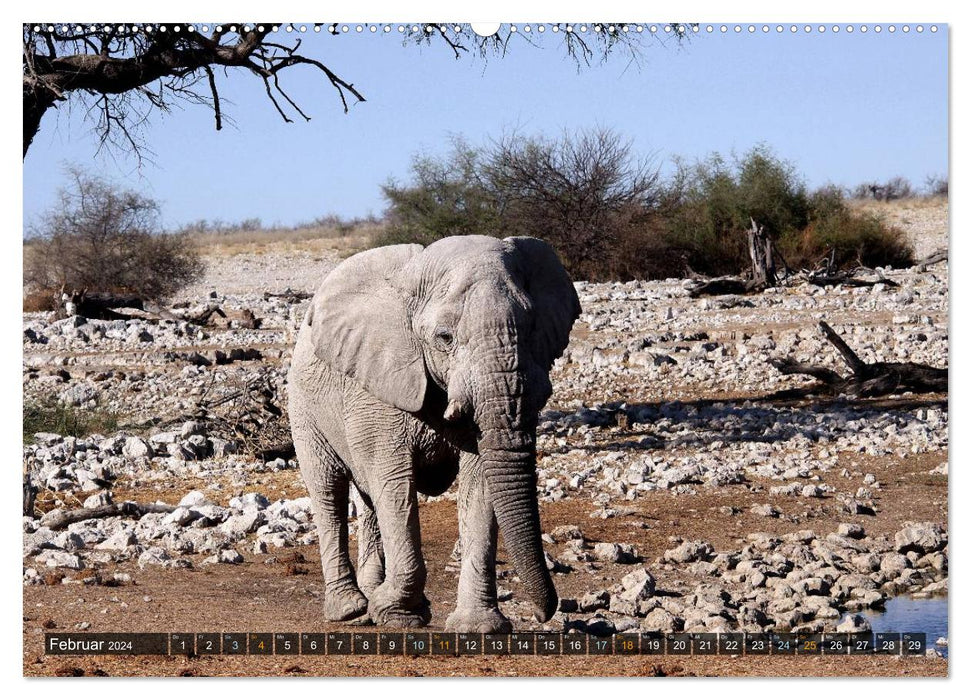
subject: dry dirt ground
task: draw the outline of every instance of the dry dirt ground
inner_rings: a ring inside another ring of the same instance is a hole
[[[117,565],[111,571],[131,574],[131,582],[123,586],[79,585],[25,585],[23,589],[23,673],[32,676],[598,676],[947,676],[948,660],[934,657],[586,657],[581,664],[575,657],[278,657],[195,656],[191,657],[68,657],[43,655],[44,632],[72,632],[85,623],[87,632],[323,632],[343,629],[320,619],[322,588],[317,546],[303,545],[247,556],[239,566],[195,566],[191,569],[140,568],[133,559]],[[677,491],[659,490],[642,494],[611,518],[591,518],[594,503],[581,496],[540,504],[545,533],[560,525],[578,525],[589,542],[632,543],[657,578],[658,589],[673,588],[688,574],[673,565],[657,566],[653,563],[671,545],[670,536],[709,541],[716,550],[739,550],[748,534],[769,530],[776,536],[808,528],[820,533],[834,532],[840,523],[861,522],[869,537],[893,537],[905,521],[948,522],[948,476],[927,473],[948,459],[946,449],[909,455],[839,454],[838,464],[826,473],[826,482],[841,492],[854,492],[863,473],[875,474],[881,486],[873,496],[876,515],[848,516],[835,496],[802,498],[769,493],[780,481],[751,477],[744,483]],[[211,287],[227,288],[235,281],[244,290],[290,285],[305,289],[334,263],[331,258],[297,250],[292,257],[276,257],[264,268],[257,253],[214,259],[208,279],[186,294],[202,296]],[[454,604],[457,576],[447,565],[458,533],[454,501],[440,500],[421,504],[423,552],[428,566],[427,596],[432,602],[431,631],[439,630]],[[148,484],[120,479],[113,487],[115,500],[178,502],[189,490],[211,486],[222,477],[216,474],[179,483]],[[630,569],[607,562],[555,579],[560,596],[569,598],[612,585]],[[256,473],[246,487],[273,500],[307,495],[297,470]],[[898,215],[902,227],[916,220],[930,229],[933,240],[919,245],[921,253],[947,238],[946,208],[926,211],[922,207]],[[757,394],[660,386],[657,390],[685,401],[760,399]],[[600,449],[637,442],[643,435],[621,423],[600,432],[595,439]],[[947,409],[946,395],[900,398],[901,410]],[[658,400],[657,395],[631,395],[622,384],[602,388],[599,401],[611,400],[613,394],[645,402]],[[524,599],[519,589],[500,551],[500,582],[517,601]],[[770,519],[751,513],[750,507],[773,504],[790,517]],[[227,495],[239,487],[227,477],[223,486]],[[563,546],[549,545],[554,557]],[[870,323],[883,313],[875,309]],[[746,321],[759,328],[757,317]],[[195,565],[203,556],[190,555]]]
[[[60,657],[42,655],[44,632],[71,631],[86,620],[93,625],[87,631],[280,632],[317,632],[361,629],[324,623],[318,613],[323,588],[319,580],[319,555],[315,546],[302,546],[274,556],[253,556],[241,565],[173,571],[151,566],[142,571],[133,563],[117,569],[131,574],[133,582],[123,587],[61,585],[24,587],[24,674],[29,675],[198,675],[382,676],[551,675],[632,676],[636,675],[819,676],[891,675],[934,676],[947,674],[947,660],[934,658],[790,657],[588,657],[579,666],[573,657],[400,658],[238,657]],[[693,496],[659,492],[637,502],[637,511],[610,519],[588,519],[589,502],[577,499],[544,504],[541,515],[545,524],[580,523],[591,542],[631,542],[650,559],[668,547],[667,536],[677,534],[708,540],[717,548],[737,547],[746,533],[766,529],[765,520],[748,513],[748,505],[769,502],[791,510],[792,504],[769,494],[765,493],[737,486],[706,489]],[[941,458],[927,455],[880,464],[883,486],[877,515],[865,519],[868,533],[893,535],[903,520],[946,520],[947,479],[926,474]],[[429,631],[439,630],[454,602],[456,578],[445,566],[457,536],[455,503],[441,500],[421,506],[423,548],[429,571],[427,594],[432,601],[433,619]],[[826,533],[847,519],[837,506],[824,500],[822,504],[802,503],[811,515],[799,523],[776,522],[772,533],[779,535],[809,527]],[[269,497],[301,495],[304,490],[296,472],[279,472],[260,486]],[[589,576],[557,577],[558,593],[566,598],[600,586]],[[621,565],[604,564],[600,572],[603,587],[623,576]],[[743,510],[731,517],[718,510],[727,504]],[[515,583],[509,582],[514,598],[522,596]],[[124,498],[144,496],[133,490]],[[658,574],[660,588],[665,576]]]

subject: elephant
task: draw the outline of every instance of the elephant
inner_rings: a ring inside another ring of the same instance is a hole
[[[290,423],[301,474],[312,500],[324,581],[323,616],[330,621],[367,620],[388,627],[419,627],[431,622],[430,604],[424,594],[427,572],[421,549],[417,494],[441,495],[456,481],[461,563],[456,607],[444,623],[447,631],[501,633],[512,628],[497,604],[496,553],[499,532],[540,623],[555,615],[559,601],[545,559],[536,488],[536,431],[539,413],[551,395],[550,370],[568,345],[571,328],[582,310],[572,281],[552,248],[539,238],[466,235],[440,239],[429,245],[401,244],[371,249],[349,257],[328,274],[317,289],[298,333],[288,377]],[[358,493],[358,552],[356,572],[349,555],[348,503],[351,483]]]

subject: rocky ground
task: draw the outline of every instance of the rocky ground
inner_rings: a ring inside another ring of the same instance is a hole
[[[847,371],[815,326],[823,318],[867,361],[911,361],[946,367],[948,351],[948,268],[941,262],[926,269],[881,271],[899,286],[818,288],[798,282],[756,296],[689,299],[684,280],[577,285],[584,310],[566,355],[553,370],[554,395],[539,425],[539,494],[550,566],[562,599],[560,613],[544,626],[533,622],[512,568],[500,565],[501,606],[517,628],[569,631],[857,631],[869,628],[866,616],[896,594],[943,595],[948,589],[947,476],[948,423],[946,395],[901,395],[878,399],[775,398],[774,393],[806,384],[777,372],[766,359],[784,357]],[[272,406],[283,404],[289,348],[307,302],[263,295],[263,291],[308,290],[338,259],[336,254],[294,252],[213,258],[207,278],[177,299],[186,313],[217,304],[227,317],[204,329],[184,321],[96,321],[73,317],[55,322],[44,314],[24,314],[24,405],[52,397],[81,411],[109,412],[120,424],[111,434],[76,438],[42,432],[24,446],[24,463],[40,487],[36,517],[24,518],[24,673],[51,676],[64,664],[38,654],[44,630],[301,631],[332,629],[316,620],[322,588],[309,500],[292,459],[253,456],[260,435],[229,436],[213,418],[220,408],[256,395]],[[423,538],[435,628],[441,626],[454,600],[457,570],[450,556],[457,533],[453,493],[422,503]],[[169,504],[172,511],[86,520],[58,530],[48,527],[54,512],[126,501]],[[785,674],[786,669],[747,659],[716,667],[677,662],[686,673]],[[946,663],[931,659],[883,666],[854,661],[865,674],[938,674]],[[105,661],[98,668],[120,673],[179,673],[178,663]],[[195,673],[260,673],[258,666],[201,658],[191,662]],[[913,234],[947,240],[946,208],[939,207]],[[650,662],[641,670],[598,660],[599,674],[651,673]],[[301,660],[304,673],[352,672]],[[453,670],[430,664],[419,672],[449,675]],[[492,673],[517,672],[496,660]],[[802,662],[792,673],[816,674]]]

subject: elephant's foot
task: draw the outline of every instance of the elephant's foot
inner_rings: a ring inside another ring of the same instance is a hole
[[[397,628],[408,628],[423,627],[428,625],[431,619],[431,611],[429,606],[425,606],[424,608],[416,610],[405,610],[391,609],[381,612],[378,618],[373,617],[376,613],[371,613],[373,621],[376,625]]]
[[[383,565],[379,562],[375,565],[368,565],[358,570],[357,577],[358,586],[365,596],[371,597],[374,591],[383,583],[385,574]]]
[[[445,625],[445,630],[449,632],[480,633],[492,633],[499,634],[512,632],[512,623],[496,608],[458,608],[448,616]]]
[[[369,601],[356,586],[337,589],[327,588],[324,600],[324,618],[328,621],[345,621],[358,618],[367,613]]]
[[[431,619],[430,603],[421,592],[414,596],[408,597],[402,596],[390,586],[385,581],[373,591],[370,597],[368,612],[375,625],[399,628],[422,627],[428,625]]]

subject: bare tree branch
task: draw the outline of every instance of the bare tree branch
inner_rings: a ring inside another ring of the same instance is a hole
[[[181,99],[213,108],[217,132],[229,117],[223,113],[214,69],[220,65],[226,73],[233,68],[260,78],[270,102],[285,122],[293,122],[283,104],[307,121],[311,117],[283,87],[280,75],[295,66],[306,65],[318,69],[336,91],[346,114],[352,101],[362,102],[366,99],[356,87],[318,59],[301,52],[301,38],[295,37],[291,44],[275,38],[279,25],[269,23],[217,25],[204,32],[190,25],[123,25],[63,26],[24,24],[23,29],[23,155],[27,153],[47,111],[63,101],[78,100],[87,107],[87,115],[96,120],[100,149],[106,145],[123,145],[141,159],[145,146],[138,136],[138,127],[146,123],[153,110],[166,112]],[[504,32],[487,37],[478,36],[468,24],[429,23],[406,35],[405,42],[417,43],[442,42],[458,59],[464,54],[503,56],[516,40],[538,46],[540,36],[556,35],[579,68],[618,51],[626,52],[634,63],[639,52],[642,32],[633,31],[635,23],[591,23],[584,34],[565,24],[536,25],[536,32],[515,31],[508,24]],[[672,23],[669,37],[656,36],[659,40],[687,38],[689,25]],[[337,34],[337,25],[330,25],[328,31]]]
[[[280,74],[293,66],[305,64],[319,69],[337,91],[345,112],[349,111],[349,96],[364,102],[363,94],[319,60],[297,53],[301,43],[297,38],[292,46],[267,40],[275,24],[218,25],[207,34],[184,25],[139,25],[130,29],[114,25],[68,29],[23,25],[24,157],[48,109],[65,100],[76,98],[88,105],[88,115],[95,120],[100,149],[108,145],[123,145],[141,159],[144,146],[136,133],[154,110],[167,112],[179,99],[212,107],[218,131],[225,120],[213,67],[244,70],[259,77],[273,106],[285,121],[292,122],[279,98],[306,120],[311,118],[284,89]],[[196,84],[206,85],[205,93],[195,90]],[[136,103],[138,97],[147,101],[141,107]]]
[[[211,68],[207,65],[205,69],[208,79],[212,97],[215,122],[215,127],[217,131],[222,130],[222,117],[219,97],[214,74]]]

